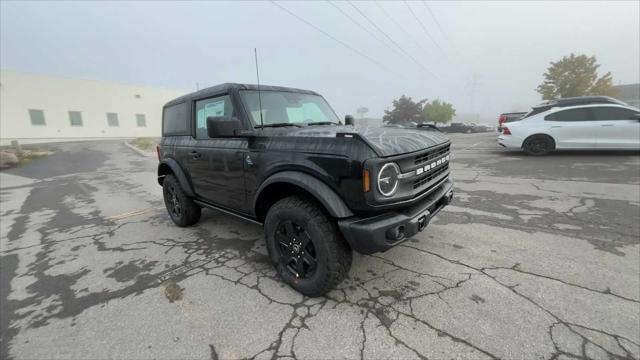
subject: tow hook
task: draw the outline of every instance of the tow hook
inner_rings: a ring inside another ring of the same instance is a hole
[[[419,218],[417,224],[418,222],[418,231],[422,231],[426,226],[427,224],[427,220],[426,215],[423,215],[423,216]]]

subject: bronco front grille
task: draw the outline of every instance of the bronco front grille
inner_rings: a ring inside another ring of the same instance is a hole
[[[416,189],[426,184],[432,180],[436,178],[442,174],[448,171],[449,167],[449,163],[446,163],[446,164],[428,174],[428,175],[419,179],[415,180],[413,184],[413,188]]]
[[[424,153],[420,155],[415,156],[415,160],[414,161],[415,165],[417,165],[422,164],[437,158],[448,153],[450,149],[450,144],[447,144],[447,145],[438,149]]]

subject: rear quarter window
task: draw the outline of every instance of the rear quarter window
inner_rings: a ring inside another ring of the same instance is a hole
[[[182,103],[169,106],[167,106],[163,109],[163,136],[170,135],[189,135],[190,131],[188,117],[188,107],[187,102]]]

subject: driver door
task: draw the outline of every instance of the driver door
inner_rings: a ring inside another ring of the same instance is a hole
[[[201,199],[216,205],[235,210],[244,211],[246,200],[244,174],[244,156],[248,148],[248,142],[246,138],[209,138],[207,133],[206,122],[207,117],[214,116],[221,116],[236,117],[236,112],[230,95],[223,95],[195,101],[193,116],[195,124],[195,131],[196,145],[190,150],[189,155],[188,167],[196,195]]]
[[[601,149],[636,149],[640,148],[640,122],[634,118],[639,112],[624,108],[611,106],[590,107],[598,126],[597,147]]]

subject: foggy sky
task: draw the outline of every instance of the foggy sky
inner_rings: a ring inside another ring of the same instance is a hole
[[[535,89],[549,63],[573,52],[596,56],[601,66],[601,74],[611,70],[615,84],[640,83],[640,2],[427,2],[435,20],[421,1],[407,2],[433,39],[429,38],[404,2],[354,2],[386,35],[379,32],[348,2],[333,2],[353,19],[350,19],[328,2],[277,2],[353,49],[349,49],[269,2],[1,2],[0,9],[0,66],[4,69],[70,77],[108,80],[181,89],[188,91],[225,82],[256,82],[252,48],[258,47],[262,83],[311,89],[323,93],[341,117],[364,105],[370,109],[369,116],[380,117],[393,99],[405,94],[416,99],[439,98],[453,103],[459,114],[474,111],[493,121],[500,112],[526,109],[541,101]],[[354,20],[369,30],[363,31]]]

